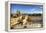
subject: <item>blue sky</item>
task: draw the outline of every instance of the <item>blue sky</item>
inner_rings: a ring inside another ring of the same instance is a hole
[[[21,11],[21,13],[30,13],[28,14],[37,13],[42,13],[43,9],[43,5],[30,5],[18,4],[11,4],[10,9],[11,9],[11,13],[16,13],[17,10]]]

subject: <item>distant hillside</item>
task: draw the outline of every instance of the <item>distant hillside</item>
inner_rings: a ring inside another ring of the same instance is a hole
[[[21,14],[23,15],[34,16],[42,16],[42,14],[38,13],[40,14]],[[15,15],[14,16],[17,14],[11,14],[11,16]],[[19,15],[19,14],[18,13],[18,15]]]
[[[38,13],[40,14],[23,14],[23,15],[34,16],[41,16],[43,14]]]

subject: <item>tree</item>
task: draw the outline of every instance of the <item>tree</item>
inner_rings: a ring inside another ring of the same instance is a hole
[[[17,17],[18,16],[20,16],[20,11],[18,9],[16,12]]]
[[[20,11],[18,10],[17,9],[16,14],[20,14]]]

